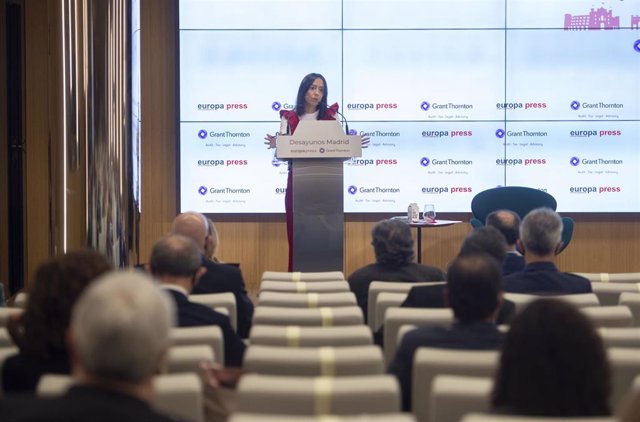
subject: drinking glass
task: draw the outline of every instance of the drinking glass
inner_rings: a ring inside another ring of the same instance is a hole
[[[423,217],[425,221],[430,222],[435,222],[436,213],[434,204],[427,204],[425,205],[424,206],[424,212]]]

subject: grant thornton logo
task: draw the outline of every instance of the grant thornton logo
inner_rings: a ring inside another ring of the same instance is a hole
[[[206,195],[207,191],[208,191],[206,187],[204,186],[200,186],[198,189],[198,193],[203,196]]]
[[[205,139],[207,137],[207,133],[206,130],[202,129],[198,132],[198,137],[201,139]]]
[[[271,107],[272,107],[273,110],[278,111],[280,110],[282,106],[280,105],[282,104],[277,101],[273,102]]]
[[[348,187],[348,190],[349,194],[354,195],[357,193],[357,187],[353,185],[352,185]]]
[[[420,164],[424,167],[430,166],[429,165],[431,161],[428,157],[424,157],[420,159]]]
[[[420,106],[420,107],[423,111],[427,111],[429,110],[431,106],[429,102],[425,101],[423,101]]]
[[[580,159],[579,158],[574,156],[570,160],[570,164],[575,167],[576,165],[577,167],[580,163]]]

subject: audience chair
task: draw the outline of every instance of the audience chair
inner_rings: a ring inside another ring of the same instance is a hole
[[[254,324],[251,330],[250,335],[249,342],[251,346],[257,345],[272,346],[301,347],[315,347],[332,346],[337,347],[367,345],[373,344],[372,334],[369,328],[363,325],[359,325],[328,327],[315,327],[259,325]]]
[[[622,402],[633,383],[634,379],[640,374],[640,349],[624,348],[609,348],[607,351],[612,374],[612,393],[610,402],[612,406],[614,412]]]
[[[173,328],[170,333],[170,340],[172,345],[178,346],[201,345],[205,345],[210,347],[213,353],[214,361],[224,366],[224,339],[222,331],[219,326],[211,325],[210,326],[182,327]]]
[[[636,284],[640,283],[640,272],[622,273],[581,273],[577,272],[573,274],[575,274],[583,277],[588,279],[592,282],[613,283],[629,283]]]
[[[36,396],[44,398],[53,398],[64,394],[70,388],[73,383],[73,378],[69,375],[47,373],[41,376],[36,389]]]
[[[23,313],[24,309],[20,308],[10,307],[0,307],[0,327],[6,327],[9,319],[15,315],[19,315]]]
[[[434,378],[432,385],[432,390],[430,398],[430,411],[429,418],[431,421],[444,422],[459,422],[465,414],[476,412],[487,412],[490,410],[491,394],[493,387],[493,380],[488,378],[448,375],[439,375]]]
[[[307,293],[311,292],[320,293],[333,293],[346,292],[350,291],[349,284],[345,281],[329,281],[320,283],[318,282],[296,282],[294,283],[286,281],[263,281],[260,285],[260,293],[268,291],[286,293]]]
[[[486,219],[487,215],[494,211],[502,209],[512,210],[519,215],[522,220],[531,210],[541,207],[548,207],[555,211],[557,207],[557,201],[553,196],[546,192],[534,188],[518,186],[501,187],[493,188],[480,192],[473,197],[471,204],[471,209],[473,216],[470,223],[474,228],[483,227]],[[563,229],[561,236],[563,245],[559,252],[565,249],[571,241],[574,229],[574,220],[569,217],[562,217]]]
[[[312,326],[321,326],[325,327],[347,325],[356,325],[363,324],[363,319],[362,310],[356,306],[345,307],[299,308],[291,308],[258,306],[255,309],[253,320],[253,325],[289,325]]]
[[[343,272],[339,271],[317,272],[285,272],[265,271],[262,275],[261,281],[277,281],[300,282],[330,281],[346,281]]]
[[[384,336],[383,345],[385,361],[388,365],[394,357],[397,346],[398,330],[402,325],[411,324],[418,326],[443,325],[448,325],[454,322],[453,311],[449,308],[390,308],[386,313],[384,323]]]
[[[560,417],[556,418],[552,417],[533,417],[510,415],[486,414],[473,413],[465,416],[460,422],[615,422],[618,420],[614,417],[578,417],[572,418]]]
[[[153,391],[152,406],[159,412],[176,417],[177,420],[181,420],[187,422],[204,422],[204,411],[203,388],[200,378],[195,374],[170,374],[168,375],[159,375],[153,378]]]
[[[234,330],[237,330],[237,306],[235,297],[233,293],[228,292],[226,293],[202,294],[197,294],[189,295],[189,300],[192,302],[198,303],[209,307],[220,313],[220,308],[226,309],[228,313],[226,313]]]
[[[368,295],[368,304],[367,321],[373,332],[377,330],[373,324],[375,317],[377,298],[381,292],[398,293],[404,293],[408,294],[412,287],[416,286],[427,285],[444,284],[444,282],[420,282],[418,283],[408,282],[373,281],[369,286]]]
[[[293,416],[287,415],[271,415],[242,413],[235,413],[230,417],[229,422],[415,422],[415,419],[412,415],[403,413],[390,413],[374,415],[369,414],[365,414],[354,416],[341,416],[337,415],[319,416],[309,416],[297,415]]]
[[[603,340],[605,347],[610,348],[610,347],[623,348],[636,348],[640,349],[640,328],[636,327],[622,327],[618,328],[615,327],[611,328],[599,328],[598,331]]]
[[[384,317],[387,309],[394,307],[397,308],[403,303],[407,296],[407,293],[402,293],[382,292],[378,294],[375,305],[374,319],[369,324],[374,332],[380,329],[384,321]]]
[[[201,362],[206,361],[215,362],[213,351],[209,345],[192,345],[188,346],[172,346],[169,348],[166,366],[166,373],[171,374],[184,372],[191,373],[199,373]]]
[[[15,346],[15,345],[6,327],[0,327],[0,348],[4,348],[11,347]]]
[[[243,367],[252,372],[265,375],[300,376],[346,376],[383,374],[384,370],[383,358],[381,349],[376,345],[344,347],[294,348],[251,345],[247,350],[244,358]]]
[[[413,412],[419,422],[440,422],[429,419],[430,411],[429,406],[433,380],[438,375],[457,375],[487,377],[493,378],[499,361],[499,351],[491,351],[461,350],[430,348],[419,348],[415,353],[412,375],[412,392],[411,403]]]
[[[599,306],[597,307],[586,307],[580,308],[593,322],[597,328],[608,327],[629,327],[633,326],[633,317],[629,308],[625,306]]]
[[[337,307],[340,306],[357,306],[357,302],[355,296],[352,292],[328,293],[284,293],[268,291],[263,291],[258,298],[258,306],[273,306],[299,308]]]
[[[513,293],[505,292],[504,298],[513,302],[516,307],[516,312],[520,312],[524,307],[532,301],[543,298],[552,298],[566,301],[578,307],[599,306],[600,303],[596,294],[592,293],[568,294],[564,295],[560,294],[551,296],[546,296],[531,294]]]
[[[620,295],[624,292],[638,293],[640,290],[640,284],[626,283],[599,283],[591,283],[593,292],[597,295],[601,305],[606,306],[618,305],[620,299]]]
[[[622,292],[619,298],[619,305],[626,306],[630,309],[633,317],[633,325],[640,328],[640,293],[626,292]]]
[[[290,377],[249,374],[241,378],[238,387],[238,412],[296,415],[348,415],[390,413],[400,412],[400,393],[396,378],[391,375],[379,375],[344,377]]]

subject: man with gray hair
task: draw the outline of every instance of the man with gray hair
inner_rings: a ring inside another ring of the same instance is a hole
[[[237,312],[238,333],[243,339],[248,337],[254,310],[253,304],[248,296],[240,269],[231,265],[212,262],[205,257],[206,250],[211,248],[213,239],[209,232],[208,221],[204,215],[196,212],[185,212],[177,216],[173,222],[172,233],[186,236],[195,242],[202,256],[202,265],[206,268],[206,272],[199,279],[193,290],[192,294],[224,293],[229,292],[233,293],[236,300]]]
[[[228,317],[204,305],[189,301],[189,295],[198,279],[206,270],[202,265],[202,259],[197,245],[190,239],[182,235],[172,234],[164,237],[155,244],[152,250],[149,264],[152,275],[160,281],[162,287],[172,298],[177,308],[177,320],[180,327],[215,325],[221,328],[224,341],[224,361],[227,366],[241,366],[246,346],[242,340],[232,328]]]
[[[591,284],[588,279],[569,273],[559,272],[556,266],[556,255],[562,245],[561,236],[563,225],[560,216],[554,211],[548,208],[537,208],[528,213],[523,220],[520,229],[520,239],[518,243],[524,252],[526,264],[522,272],[514,273],[504,278],[505,291],[517,293],[556,294],[588,293],[592,291]]]
[[[169,346],[169,332],[174,324],[173,318],[174,310],[170,301],[146,275],[134,272],[113,272],[101,278],[88,288],[74,307],[68,340],[72,364],[72,372],[76,383],[63,396],[52,399],[11,399],[0,401],[0,418],[3,422],[18,421],[116,421],[120,422],[135,421],[166,422],[173,420],[154,411],[149,405],[152,395],[152,379],[162,366]]]

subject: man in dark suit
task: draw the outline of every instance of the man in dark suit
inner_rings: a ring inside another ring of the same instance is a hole
[[[395,357],[389,366],[388,372],[397,376],[401,386],[403,409],[409,411],[411,406],[411,377],[415,352],[420,347],[484,350],[494,350],[499,347],[503,338],[503,333],[499,331],[494,321],[503,299],[502,278],[499,262],[487,254],[472,254],[455,258],[448,268],[445,292],[445,299],[453,310],[455,321],[451,326],[430,326],[418,328],[407,333],[402,340]]]
[[[523,220],[521,226],[521,237],[518,243],[524,252],[526,265],[522,272],[514,273],[504,278],[505,291],[517,293],[542,294],[567,294],[592,292],[591,284],[588,279],[569,273],[559,272],[555,264],[556,256],[562,245],[561,236],[563,225],[561,218],[556,212],[548,208],[538,208],[528,213]]]
[[[238,328],[238,333],[243,339],[248,337],[254,310],[253,304],[248,296],[240,269],[231,265],[215,263],[205,258],[205,250],[209,249],[213,240],[208,229],[208,221],[204,215],[194,212],[187,212],[177,216],[174,220],[172,232],[192,239],[196,244],[202,256],[202,265],[206,268],[206,272],[200,278],[198,282],[194,287],[192,293],[196,294],[219,293],[229,292],[233,293],[236,300]]]
[[[350,290],[355,294],[358,306],[363,310],[364,316],[366,322],[368,310],[368,290],[372,281],[415,282],[444,281],[444,273],[438,268],[413,262],[414,256],[414,242],[409,227],[404,221],[390,219],[378,222],[372,229],[372,243],[376,258],[376,263],[367,265],[353,272],[348,279]]]
[[[519,238],[519,229],[521,221],[517,213],[509,210],[500,210],[490,213],[486,218],[485,225],[496,228],[505,238],[506,242],[506,253],[502,263],[502,272],[504,276],[508,275],[512,273],[522,271],[525,265],[524,257],[517,251],[516,244]]]
[[[485,253],[492,257],[499,263],[504,262],[506,243],[504,238],[498,230],[492,227],[487,226],[482,228],[476,229],[467,235],[462,244],[458,256],[474,255],[480,253]],[[445,285],[426,285],[413,287],[405,300],[400,307],[433,308],[441,308],[449,306],[445,300],[444,295]],[[509,300],[504,300],[498,313],[496,321],[499,324],[508,324],[515,314],[515,304]],[[376,339],[380,334],[376,333]]]
[[[171,302],[155,285],[149,277],[140,272],[115,272],[101,278],[88,287],[74,308],[68,340],[75,384],[63,396],[53,399],[31,398],[15,398],[0,400],[0,420],[4,422],[30,421],[65,422],[95,421],[100,422],[168,422],[176,420],[158,413],[151,408],[149,403],[153,395],[152,380],[162,365],[169,342],[169,331],[173,324],[173,311]]]
[[[202,262],[200,252],[193,240],[181,235],[173,234],[163,238],[155,244],[152,250],[150,260],[150,268],[152,275],[160,281],[162,287],[172,298],[176,305],[178,326],[183,327],[210,325],[220,326],[224,340],[225,366],[241,366],[246,346],[232,328],[228,317],[208,307],[201,304],[190,302],[188,298],[193,286],[206,270],[201,266]]]

